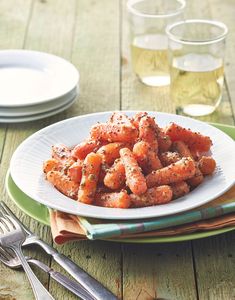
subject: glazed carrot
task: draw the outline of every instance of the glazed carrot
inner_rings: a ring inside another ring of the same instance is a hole
[[[159,158],[163,166],[167,166],[173,163],[175,163],[181,159],[181,157],[178,152],[174,152],[166,151],[168,152],[164,152],[159,154]]]
[[[116,190],[121,188],[124,186],[126,179],[125,173],[125,169],[123,163],[122,163],[119,158],[118,160],[116,160],[114,164],[107,172],[104,178],[104,185],[113,190]]]
[[[216,163],[214,159],[212,157],[202,156],[200,160],[199,161],[198,166],[199,164],[199,168],[204,175],[210,175],[214,172],[216,167]]]
[[[159,170],[153,171],[148,175],[146,177],[147,186],[150,187],[168,184],[181,181],[186,180],[194,176],[196,170],[195,166],[195,162],[190,158],[189,157],[187,158],[183,158],[175,163],[172,164]]]
[[[114,208],[128,208],[130,205],[130,197],[125,190],[120,192],[108,193],[97,193],[95,196],[95,200],[94,204],[98,206]]]
[[[52,146],[52,158],[53,158],[59,161],[63,161],[67,159],[71,156],[71,152],[69,148],[66,145],[62,144],[57,144]]]
[[[89,139],[80,143],[73,148],[71,152],[72,157],[76,158],[77,159],[83,160],[88,154],[95,151],[99,148],[101,144],[99,141],[95,140],[89,140]]]
[[[82,162],[82,160],[78,160],[72,164],[68,169],[67,175],[69,176],[71,180],[76,182],[79,183],[80,183],[82,175],[83,160]]]
[[[107,172],[109,168],[110,167],[106,164],[102,162],[100,169],[98,181],[98,185],[99,184],[103,185],[103,182]]]
[[[150,144],[152,149],[157,152],[158,152],[158,145],[156,133],[156,126],[154,118],[149,116],[145,116],[141,118],[139,122],[139,139]]]
[[[142,195],[140,195],[130,194],[131,202],[131,207],[143,207],[157,205],[163,204],[167,203],[171,201],[173,195],[171,187],[167,185],[163,185],[161,186],[155,187],[148,189],[146,193]]]
[[[149,143],[143,141],[139,141],[134,145],[133,150],[134,155],[139,165],[145,174],[147,174],[154,170],[156,170],[162,168],[162,165],[159,159],[157,154],[151,147]]]
[[[190,150],[186,144],[184,142],[180,141],[175,141],[177,142],[173,142],[172,147],[173,149],[179,153],[181,157],[191,157],[193,160],[193,155],[192,155]],[[198,167],[197,162],[195,165],[196,168],[195,175],[187,181],[190,185],[191,187],[195,187],[202,183],[202,182],[204,178],[202,173]]]
[[[189,185],[184,181],[179,181],[181,182],[177,182],[170,185],[172,189],[173,193],[173,198],[176,199],[185,195],[189,193],[190,191]]]
[[[138,134],[138,132],[136,128],[132,125],[131,126],[127,126],[122,124],[116,124],[108,123],[110,124],[99,123],[99,124],[92,126],[90,133],[91,138],[97,140],[112,142],[126,142],[133,141],[137,138]]]
[[[138,129],[139,127],[139,123],[141,119],[142,118],[148,115],[147,112],[139,112],[137,113],[133,116],[131,120],[133,125]]]
[[[172,144],[172,142],[170,138],[167,134],[165,134],[164,130],[161,128],[156,124],[156,132],[158,144],[159,151],[161,152],[165,152],[169,150]]]
[[[102,159],[100,155],[95,153],[91,152],[86,157],[83,164],[81,181],[78,192],[78,199],[79,201],[87,204],[91,204],[93,202],[97,186]]]
[[[127,186],[129,187],[132,192],[138,195],[145,193],[147,189],[146,181],[144,175],[143,175],[139,166],[136,160],[132,151],[127,148],[122,148],[120,151],[121,160],[123,164],[125,169],[126,179]]]
[[[108,121],[108,123],[124,124],[128,126],[132,126],[131,118],[130,120],[128,117],[128,116],[121,112],[114,112]]]
[[[119,158],[120,156],[119,152],[122,147],[124,147],[124,145],[123,143],[119,143],[115,142],[117,143],[110,143],[105,145],[100,148],[99,149],[97,152],[98,153],[102,156],[102,160],[104,164],[105,163],[109,165],[111,165],[114,163],[115,159]]]
[[[44,173],[48,173],[50,171],[55,170],[59,170],[63,167],[62,166],[61,162],[60,162],[57,160],[53,158],[51,159],[49,159],[43,163],[43,171]]]
[[[58,190],[67,196],[73,199],[77,199],[77,195],[79,186],[79,184],[73,181],[66,175],[58,171],[49,171],[46,176],[47,180],[53,184]]]
[[[209,150],[212,145],[212,141],[211,141],[210,137],[202,135],[202,134],[198,132],[194,132],[189,129],[184,128],[174,123],[171,123],[170,125],[165,128],[165,133],[170,136],[171,140],[174,141],[182,141],[186,143],[190,149],[195,150],[197,150],[203,152],[209,151]]]

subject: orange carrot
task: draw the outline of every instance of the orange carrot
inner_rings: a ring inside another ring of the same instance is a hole
[[[80,183],[82,175],[82,173],[83,161],[81,160],[77,160],[76,162],[71,165],[68,169],[67,175],[72,179],[70,180],[76,181],[74,182]]]
[[[131,118],[130,120],[128,117],[128,116],[121,112],[114,112],[108,121],[108,123],[124,124],[128,126],[132,126]]]
[[[97,193],[95,196],[95,200],[94,204],[98,206],[114,208],[128,208],[130,205],[130,197],[125,190],[124,190],[120,192],[108,193]]]
[[[189,148],[188,147],[184,142],[180,141],[177,141],[173,143],[172,148],[179,153],[181,157],[190,157],[193,159],[194,159]],[[195,175],[187,181],[190,185],[192,187],[197,187],[198,185],[202,183],[204,178],[202,173],[198,167],[197,162],[195,165],[196,168]]]
[[[49,159],[43,163],[43,171],[44,173],[48,173],[50,171],[55,170],[57,171],[61,169],[62,167],[61,161],[60,163],[58,160],[57,160],[53,158],[51,159]]]
[[[138,133],[137,129],[132,125],[131,126],[127,126],[122,124],[113,124],[111,123],[107,124],[99,123],[99,124],[92,126],[90,133],[92,139],[111,142],[127,142],[136,140]]]
[[[105,163],[109,165],[111,165],[114,163],[115,159],[119,158],[120,156],[119,152],[122,147],[124,147],[124,145],[123,143],[119,143],[115,142],[117,143],[110,143],[105,145],[100,148],[97,152],[98,153],[102,156],[102,160],[104,164]]]
[[[101,144],[99,141],[95,140],[90,140],[88,139],[76,145],[73,149],[71,153],[72,157],[76,158],[77,159],[83,160],[89,153],[94,152],[99,148]]]
[[[189,185],[184,181],[179,181],[181,182],[177,182],[170,185],[172,189],[173,193],[173,198],[176,199],[185,195],[189,193],[190,191]]]
[[[154,170],[156,170],[162,168],[162,165],[158,157],[156,152],[152,149],[149,143],[143,141],[139,141],[134,145],[133,150],[134,155],[139,165],[142,169],[145,174],[147,174]]]
[[[157,134],[158,147],[160,152],[164,152],[169,151],[170,148],[172,144],[172,142],[170,138],[167,134],[165,134],[164,130],[161,128],[156,124],[156,136]]]
[[[174,141],[180,141],[178,140],[185,142],[189,147],[189,148],[193,150],[197,150],[203,152],[209,151],[210,147],[212,146],[212,142],[210,138],[210,137],[202,135],[202,134],[198,132],[194,132],[189,129],[184,128],[174,123],[171,123],[170,125],[165,128],[165,133],[170,136],[171,140]]]
[[[163,166],[167,166],[173,163],[175,163],[181,159],[181,157],[178,152],[174,152],[166,151],[168,152],[164,152],[159,154],[159,158]]]
[[[202,156],[200,160],[199,161],[198,166],[199,164],[199,168],[204,175],[210,175],[214,172],[216,167],[216,163],[214,159],[212,157]]]
[[[138,195],[145,193],[147,189],[146,181],[136,160],[132,151],[127,148],[122,148],[120,151],[121,160],[123,164],[125,169],[126,179],[127,186],[129,187],[132,192]]]
[[[139,129],[139,123],[141,119],[142,118],[148,115],[147,112],[139,112],[137,113],[133,116],[131,120],[133,125],[138,129]]]
[[[52,158],[53,158],[59,161],[63,161],[67,159],[71,156],[71,152],[69,148],[66,145],[62,144],[57,144],[52,146]]]
[[[78,192],[78,199],[79,201],[87,204],[91,204],[93,202],[97,186],[102,159],[100,155],[95,153],[91,152],[86,157],[83,164],[81,181]]]
[[[67,196],[74,199],[77,199],[77,196],[79,185],[78,183],[73,181],[66,175],[58,171],[49,171],[47,174],[47,180],[53,184],[58,190]]]
[[[158,144],[156,134],[156,126],[154,118],[149,116],[145,116],[141,118],[139,124],[139,139],[150,144],[152,149],[153,150],[157,152],[158,152]]]
[[[159,170],[153,171],[146,177],[147,186],[150,187],[168,184],[181,181],[186,180],[194,176],[196,170],[195,166],[195,162],[190,158],[189,157],[187,158],[183,158],[175,163],[172,164]]]
[[[119,160],[121,159],[117,159],[112,167],[109,169],[108,170],[104,178],[104,182],[105,186],[109,187],[110,189],[115,190],[122,188],[124,186],[126,179],[125,173],[125,169],[123,163]]]
[[[143,207],[156,205],[163,204],[170,202],[172,199],[172,195],[173,195],[171,187],[167,185],[163,185],[161,186],[155,187],[148,189],[146,193],[142,195],[140,195],[130,194],[131,202],[131,207]]]

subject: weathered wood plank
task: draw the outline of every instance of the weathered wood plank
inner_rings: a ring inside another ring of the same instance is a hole
[[[80,95],[77,104],[68,112],[68,116],[106,110],[114,110],[119,108],[119,76],[120,72],[119,59],[119,5],[118,0],[112,1],[107,0],[103,1],[81,0],[77,4],[74,45],[72,51],[72,61],[78,68],[81,76],[80,87]],[[85,270],[92,275],[121,298],[121,253],[119,244],[111,244],[107,242],[95,242],[85,241],[77,243],[70,243],[58,248],[61,253],[70,257]],[[58,285],[51,286],[55,295],[59,298],[76,299],[72,294],[68,296],[67,292],[58,289]],[[54,268],[63,272],[62,270],[52,263]]]
[[[194,285],[194,275],[190,243],[184,242],[184,243],[145,245],[124,245],[123,269],[124,275],[124,300],[131,300],[136,299],[141,300],[164,299],[184,300],[182,299],[197,299],[195,286]]]

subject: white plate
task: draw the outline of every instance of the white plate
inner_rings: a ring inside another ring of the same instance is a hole
[[[221,131],[205,123],[189,118],[171,114],[150,112],[155,117],[160,126],[164,126],[171,122],[175,122],[183,126],[202,133],[211,137],[213,144],[211,151],[217,163],[217,170],[213,176],[208,176],[200,186],[187,195],[167,204],[149,207],[132,209],[124,209],[106,208],[88,205],[74,201],[57,191],[50,183],[46,181],[42,171],[42,166],[44,161],[50,158],[52,145],[58,143],[63,143],[69,146],[73,146],[87,137],[91,126],[97,122],[105,122],[111,114],[111,112],[104,112],[71,118],[54,124],[43,129],[34,134],[24,141],[16,150],[11,160],[10,167],[11,176],[18,187],[29,196],[37,201],[55,209],[77,215],[106,219],[137,219],[157,217],[178,213],[191,209],[204,204],[219,196],[231,187],[235,182],[235,170],[234,166],[235,156],[235,142],[228,136]],[[136,112],[128,112],[129,116]]]
[[[55,115],[69,108],[76,100],[76,95],[74,96],[63,104],[63,105],[58,108],[50,110],[50,111],[33,115],[16,117],[1,117],[0,115],[0,123],[14,123],[27,122],[42,119],[51,116]]]
[[[57,56],[46,53],[26,50],[2,50],[0,53],[0,106],[5,107],[16,107],[32,105],[53,100],[66,94],[76,87],[79,79],[79,74],[76,68],[69,62]]]
[[[11,117],[9,118],[16,117],[22,117],[31,116],[37,114],[46,113],[61,107],[66,104],[77,96],[78,92],[78,88],[77,87],[67,94],[52,101],[35,105],[22,107],[12,107],[8,108],[4,107],[0,107],[0,117]]]

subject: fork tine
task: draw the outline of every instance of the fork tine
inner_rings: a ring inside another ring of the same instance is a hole
[[[0,219],[5,226],[7,230],[8,231],[10,231],[15,228],[13,226],[9,221],[7,217],[8,216],[3,216],[5,217],[0,217]]]
[[[10,216],[8,215],[4,215],[4,216],[7,220],[8,222],[6,223],[10,223],[12,227],[14,227],[16,229],[21,229],[22,231],[22,229],[18,223]]]
[[[3,257],[7,260],[9,260],[15,258],[15,255],[13,254],[11,249],[5,249],[0,246],[0,255],[1,259]]]
[[[2,220],[4,218],[0,218],[0,228],[3,234],[7,233],[9,231],[6,229],[6,225],[4,224]]]

